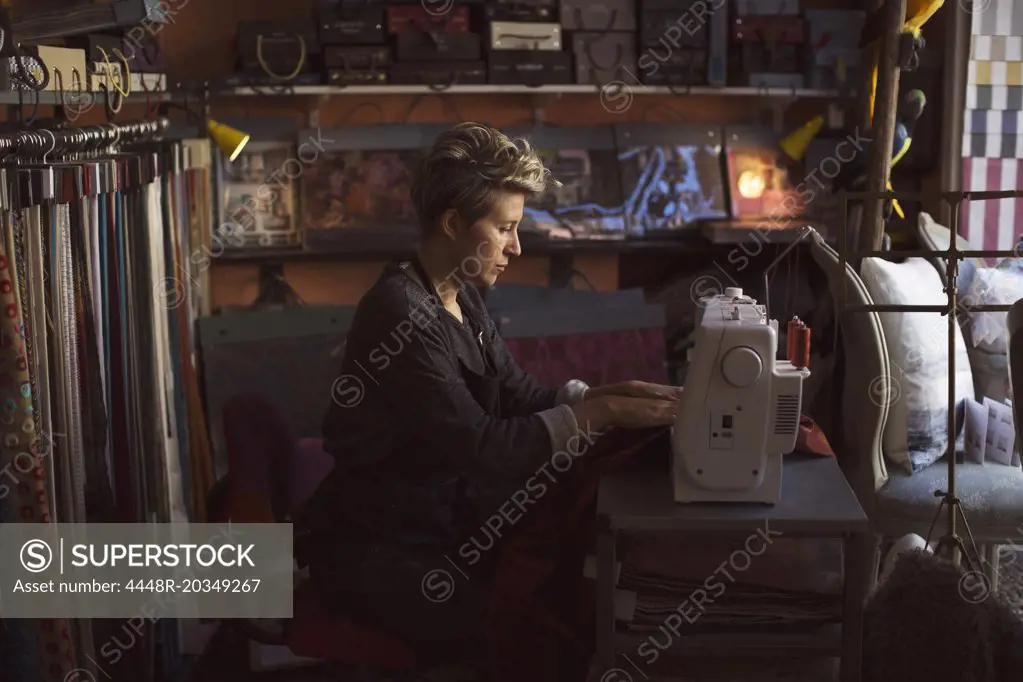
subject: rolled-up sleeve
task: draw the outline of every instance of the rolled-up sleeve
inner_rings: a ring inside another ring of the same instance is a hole
[[[536,414],[542,418],[550,436],[552,452],[563,451],[571,438],[579,434],[579,426],[571,407],[583,402],[588,385],[582,381],[572,380],[559,388],[541,388],[533,376],[523,370],[513,358],[506,345],[491,323],[489,326],[492,350],[500,379],[502,411],[506,414],[517,416]]]
[[[557,391],[556,402],[560,405],[568,405],[572,406],[580,404],[584,402],[586,393],[590,388],[585,382],[574,379],[569,381]]]

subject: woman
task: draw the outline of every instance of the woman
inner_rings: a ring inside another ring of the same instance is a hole
[[[674,423],[679,389],[636,382],[593,388],[575,380],[558,389],[541,388],[515,364],[489,317],[477,287],[491,287],[521,250],[517,230],[526,200],[544,191],[553,182],[537,154],[523,141],[514,141],[485,124],[463,123],[438,137],[413,183],[412,197],[423,234],[417,258],[389,266],[360,302],[348,338],[333,403],[324,421],[325,449],[335,457],[335,469],[312,498],[301,523],[310,533],[312,577],[336,604],[359,619],[417,643],[454,643],[480,632],[487,593],[487,571],[498,553],[479,541],[481,524],[514,498],[528,514],[529,482],[557,452],[580,456],[608,427],[643,428]],[[445,575],[465,576],[459,585],[445,585]]]

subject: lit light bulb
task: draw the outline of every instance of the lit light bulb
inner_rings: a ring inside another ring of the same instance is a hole
[[[753,171],[746,171],[740,174],[737,182],[739,194],[744,198],[749,199],[757,199],[762,195],[765,189],[765,182],[763,176]]]

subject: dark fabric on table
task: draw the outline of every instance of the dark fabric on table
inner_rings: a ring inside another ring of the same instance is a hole
[[[573,379],[582,380],[592,387],[632,380],[639,380],[662,384],[668,383],[664,335],[662,328],[648,328],[631,330],[535,338],[519,338],[506,340],[507,347],[523,369],[545,385],[560,386]]]
[[[489,640],[494,682],[521,682],[524,678],[536,682],[572,682],[586,679],[593,651],[594,619],[593,583],[583,578],[583,566],[586,555],[592,552],[597,492],[601,476],[630,465],[657,461],[660,468],[665,466],[671,446],[667,428],[641,431],[611,430],[552,485],[515,527],[515,534],[508,538],[498,562],[487,633]]]

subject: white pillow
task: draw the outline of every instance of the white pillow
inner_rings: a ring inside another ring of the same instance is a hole
[[[884,312],[879,314],[889,352],[892,387],[888,417],[883,436],[885,456],[911,474],[920,471],[945,455],[948,444],[948,318],[937,313]],[[876,305],[944,305],[948,303],[939,274],[930,262],[921,258],[911,258],[900,264],[877,258],[870,258],[863,261],[861,277]],[[973,378],[966,346],[960,327],[954,326],[956,374],[955,383],[957,423],[957,450],[962,449],[964,400],[974,398]]]
[[[1007,312],[969,312],[973,306],[1011,304],[1023,297],[1023,274],[1014,269],[990,268],[979,268],[968,290],[962,294],[960,310],[969,314],[970,319],[973,345],[988,353],[1007,354],[1008,333],[1006,327]]]

